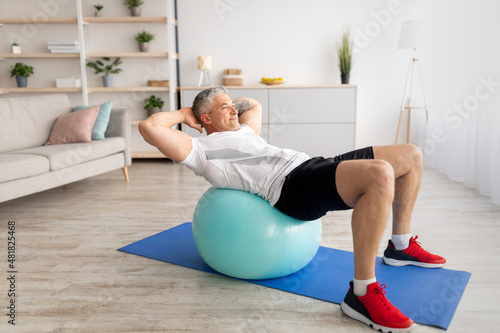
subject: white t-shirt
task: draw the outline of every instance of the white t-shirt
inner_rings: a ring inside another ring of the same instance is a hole
[[[186,159],[180,163],[185,165],[197,175],[202,176],[216,188],[227,188],[244,190],[258,195],[269,201],[272,206],[278,202],[285,177],[295,168],[310,158],[307,154],[287,149],[278,148],[269,144],[259,136],[248,126],[243,124],[236,131],[215,132],[205,137],[192,138],[192,148]]]

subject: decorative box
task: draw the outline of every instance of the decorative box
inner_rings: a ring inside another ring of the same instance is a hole
[[[243,79],[242,70],[240,69],[225,69],[223,72],[223,85],[226,86],[242,86],[243,84]]]
[[[148,80],[147,85],[149,87],[169,87],[169,80]]]

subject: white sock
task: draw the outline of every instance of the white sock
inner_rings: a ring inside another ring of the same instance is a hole
[[[391,238],[392,241],[396,249],[396,250],[401,251],[406,249],[409,245],[410,240],[412,236],[412,235],[410,232],[409,234],[397,235],[392,235]]]
[[[359,296],[359,297],[362,296],[366,295],[367,291],[367,286],[377,281],[376,278],[371,278],[373,279],[363,280],[353,279],[354,290],[353,291],[354,295]]]

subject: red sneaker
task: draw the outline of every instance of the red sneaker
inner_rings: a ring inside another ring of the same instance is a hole
[[[439,268],[444,266],[447,260],[437,255],[430,253],[422,248],[419,242],[417,242],[418,236],[410,238],[409,247],[401,251],[396,250],[392,241],[388,240],[388,246],[384,252],[383,260],[385,264],[393,266],[399,266],[412,265],[429,268]]]
[[[415,326],[414,322],[389,302],[385,296],[385,284],[381,285],[377,282],[368,285],[366,295],[359,297],[353,294],[353,282],[350,281],[350,288],[341,305],[341,309],[343,313],[352,318],[366,324],[372,328],[381,332],[408,332]]]

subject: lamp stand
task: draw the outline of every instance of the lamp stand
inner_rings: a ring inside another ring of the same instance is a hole
[[[406,81],[403,98],[401,105],[397,131],[395,142],[397,145],[401,123],[402,118],[404,110],[408,110],[407,136],[406,142],[409,143],[410,132],[411,122],[411,111],[417,109],[425,109],[426,115],[426,120],[428,123],[428,110],[426,104],[424,92],[423,85],[421,70],[419,60],[417,57],[413,56],[410,60],[410,62]],[[421,88],[424,105],[419,107],[413,106],[412,107],[413,86],[413,77],[415,69],[417,65],[420,78]],[[408,104],[406,107],[405,104],[408,97]],[[409,82],[409,92],[407,90]]]
[[[203,69],[202,71],[201,69],[200,78],[199,76],[198,86],[203,86],[201,85],[205,84],[206,79],[208,82],[209,86],[213,86],[213,83],[211,78],[210,75],[209,71],[207,69]]]

